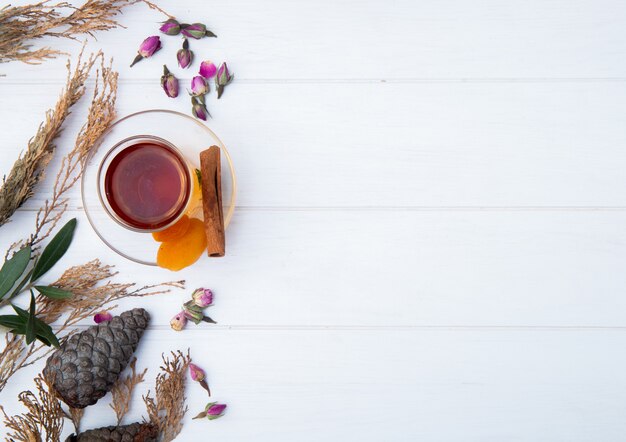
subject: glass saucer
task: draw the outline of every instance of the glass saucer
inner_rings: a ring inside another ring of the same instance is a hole
[[[224,225],[227,229],[234,211],[236,192],[236,178],[231,158],[226,148],[217,135],[201,122],[192,117],[175,111],[165,110],[148,110],[129,115],[115,122],[103,135],[99,141],[100,145],[87,160],[81,182],[81,191],[84,209],[91,226],[106,245],[122,256],[137,263],[155,266],[157,253],[160,244],[154,240],[151,233],[140,233],[124,227],[108,214],[99,196],[98,185],[98,173],[100,165],[108,152],[121,141],[137,135],[148,135],[160,137],[178,148],[192,168],[200,168],[199,159],[200,152],[214,145],[221,149],[221,178]],[[189,215],[201,219],[203,218],[201,205],[197,205]]]

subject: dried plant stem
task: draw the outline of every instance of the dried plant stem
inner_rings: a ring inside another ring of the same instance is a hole
[[[33,4],[21,6],[6,6],[0,9],[0,63],[16,60],[31,64],[37,64],[48,59],[54,58],[63,53],[59,50],[48,47],[33,48],[32,41],[48,37],[75,39],[83,35],[93,36],[93,32],[110,30],[121,26],[116,19],[125,7],[139,3],[143,3],[171,18],[171,16],[153,3],[143,0],[87,0],[81,7],[75,7],[67,2],[52,4],[48,1],[43,1]]]
[[[49,109],[46,113],[44,122],[40,125],[36,134],[29,142],[25,154],[18,158],[8,175],[3,180],[0,189],[0,226],[6,223],[16,210],[33,194],[36,184],[42,179],[45,168],[49,162],[56,147],[54,141],[61,133],[63,124],[70,113],[72,106],[78,102],[85,92],[84,84],[87,79],[96,59],[94,55],[82,62],[82,51],[78,58],[75,69],[71,70],[70,62],[67,63],[68,72],[66,85],[53,109]]]
[[[37,395],[29,391],[24,391],[19,394],[18,399],[26,407],[27,412],[20,415],[8,416],[2,405],[0,408],[4,416],[4,420],[5,428],[11,432],[7,434],[7,440],[32,441],[59,441],[60,439],[65,417],[59,400],[49,389],[41,374],[35,380]]]
[[[185,356],[181,351],[171,352],[171,358],[163,356],[164,365],[160,367],[161,372],[157,376],[156,380],[155,397],[151,396],[149,391],[143,398],[147,409],[150,422],[158,427],[162,442],[169,442],[175,439],[182,429],[182,420],[188,408],[185,404],[186,399],[185,394],[186,371],[190,362],[189,350]]]
[[[124,417],[129,410],[133,392],[135,387],[140,383],[143,382],[147,369],[144,369],[143,372],[137,373],[136,370],[136,357],[132,359],[129,365],[130,369],[130,373],[125,376],[120,377],[114,385],[111,391],[112,395],[112,402],[110,406],[115,412],[117,419],[117,425],[120,425]]]

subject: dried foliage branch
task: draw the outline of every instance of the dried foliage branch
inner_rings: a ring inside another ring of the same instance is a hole
[[[100,58],[101,65],[96,74],[96,81],[92,101],[88,111],[87,121],[82,127],[76,139],[74,148],[64,157],[53,188],[53,194],[51,200],[46,200],[45,205],[37,212],[35,231],[28,240],[28,244],[34,247],[48,236],[55,227],[67,208],[68,201],[66,194],[76,183],[81,177],[89,155],[92,151],[98,148],[98,140],[105,131],[110,127],[116,116],[115,108],[118,73],[111,69],[111,62],[105,65],[103,53],[99,52],[95,57]]]
[[[46,383],[41,374],[35,380],[37,395],[30,391],[24,391],[19,394],[18,399],[26,407],[27,412],[20,415],[8,416],[2,405],[0,408],[4,416],[5,429],[9,431],[7,435],[7,440],[28,441],[59,441],[61,436],[65,416],[60,402],[56,396],[50,392]]]
[[[84,84],[87,79],[96,59],[93,54],[83,63],[81,51],[74,71],[72,71],[69,60],[67,64],[68,73],[66,85],[53,109],[49,109],[45,115],[45,120],[39,127],[35,136],[29,140],[26,153],[18,158],[8,175],[4,178],[0,187],[0,226],[6,223],[16,210],[33,194],[35,185],[43,178],[44,171],[56,148],[55,140],[61,133],[63,124],[70,113],[72,106],[78,102],[85,92]]]
[[[182,420],[188,408],[185,404],[186,399],[185,394],[186,371],[191,361],[189,351],[185,355],[181,351],[171,352],[171,358],[163,356],[164,365],[160,367],[161,372],[157,375],[155,397],[151,397],[150,392],[143,396],[150,422],[158,427],[162,442],[169,442],[175,439],[182,429]]]
[[[125,7],[139,3],[145,3],[152,9],[158,10],[169,18],[172,17],[150,1],[143,0],[87,0],[81,7],[75,7],[67,2],[62,2],[55,4],[45,1],[22,6],[6,6],[0,9],[0,63],[16,60],[31,64],[38,64],[47,59],[55,58],[63,53],[59,50],[48,47],[34,48],[32,42],[45,37],[64,38],[74,40],[83,35],[93,36],[93,32],[106,31],[121,26],[116,19]]]
[[[69,407],[69,411],[66,415],[67,418],[69,418],[73,425],[76,433],[78,434],[80,431],[80,424],[84,415],[85,409],[83,408],[81,409],[77,408]]]
[[[130,373],[125,376],[121,376],[114,385],[111,391],[112,395],[112,402],[110,406],[115,412],[117,419],[117,425],[120,425],[124,417],[129,410],[133,392],[135,387],[140,383],[143,382],[147,369],[144,369],[143,372],[137,373],[136,370],[136,357],[134,357],[130,363]]]
[[[135,288],[136,284],[128,283],[114,283],[109,280],[116,274],[111,266],[103,265],[98,259],[88,263],[70,268],[53,285],[73,293],[72,298],[59,300],[38,296],[37,301],[37,317],[48,323],[63,320],[56,328],[56,334],[60,340],[66,339],[76,331],[74,326],[80,322],[90,318],[97,312],[105,308],[110,309],[117,307],[116,302],[125,298],[150,296],[170,292],[172,288],[184,288],[184,281],[178,281]],[[41,344],[34,343],[26,347],[23,337],[7,333],[5,337],[6,345],[0,353],[0,393],[10,378],[20,369],[30,365],[47,356],[51,349]]]

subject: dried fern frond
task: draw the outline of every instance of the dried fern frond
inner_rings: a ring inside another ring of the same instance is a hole
[[[141,297],[167,293],[173,288],[184,288],[185,281],[177,281],[135,288],[136,284],[128,283],[113,283],[108,280],[116,274],[110,266],[103,265],[97,259],[88,263],[70,268],[53,285],[68,291],[72,291],[73,295],[70,299],[55,300],[39,295],[37,299],[37,317],[49,323],[62,319],[61,324],[57,327],[56,335],[62,340],[76,332],[75,325],[81,321],[91,318],[97,312],[105,308],[110,310],[118,306],[114,303],[121,299],[132,297]],[[0,353],[0,393],[10,378],[20,369],[30,365],[47,356],[52,349],[36,342],[26,347],[23,337],[7,333],[5,337],[5,346]]]
[[[157,375],[155,397],[151,397],[150,392],[143,396],[150,422],[158,427],[162,442],[169,442],[175,439],[182,429],[182,420],[188,408],[185,404],[186,399],[185,394],[186,371],[191,361],[189,351],[185,355],[181,351],[171,352],[171,358],[163,356],[164,365],[160,367],[161,372]]]
[[[93,54],[85,62],[82,62],[82,51],[78,58],[75,69],[72,71],[69,60],[67,64],[68,73],[66,84],[54,108],[46,111],[45,120],[39,127],[36,134],[29,142],[26,152],[17,159],[8,175],[4,178],[0,187],[0,226],[6,223],[16,210],[33,194],[35,186],[43,177],[44,171],[56,148],[54,142],[61,133],[63,124],[70,113],[70,109],[81,99],[85,92],[85,83],[96,59]]]
[[[47,37],[75,39],[83,35],[93,36],[94,32],[105,31],[122,26],[115,20],[125,7],[139,3],[143,3],[169,17],[172,17],[152,3],[142,0],[87,0],[81,7],[75,7],[66,2],[51,4],[47,1],[21,6],[6,6],[0,10],[0,63],[16,60],[31,64],[38,64],[47,59],[55,58],[63,53],[59,50],[48,47],[34,48],[32,42]]]
[[[117,425],[121,424],[122,420],[129,410],[133,391],[137,384],[143,382],[147,369],[144,369],[143,372],[137,373],[136,370],[136,357],[134,357],[129,364],[130,369],[130,373],[125,376],[121,376],[114,385],[111,391],[112,395],[112,402],[110,406],[115,412],[117,419]]]
[[[7,435],[7,440],[26,441],[59,441],[61,436],[65,416],[60,402],[56,396],[50,392],[44,379],[41,374],[35,379],[37,394],[30,391],[24,391],[19,394],[18,399],[26,408],[27,412],[20,415],[8,416],[1,405],[0,408],[4,416],[4,420],[5,428],[10,431]]]

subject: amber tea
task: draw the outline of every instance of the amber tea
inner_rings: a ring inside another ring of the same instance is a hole
[[[189,200],[191,189],[189,170],[183,157],[176,149],[156,139],[146,138],[140,139],[115,153],[109,161],[104,172],[104,193],[110,209],[117,217],[119,222],[137,230],[152,231],[164,228],[176,221],[183,213]]]

